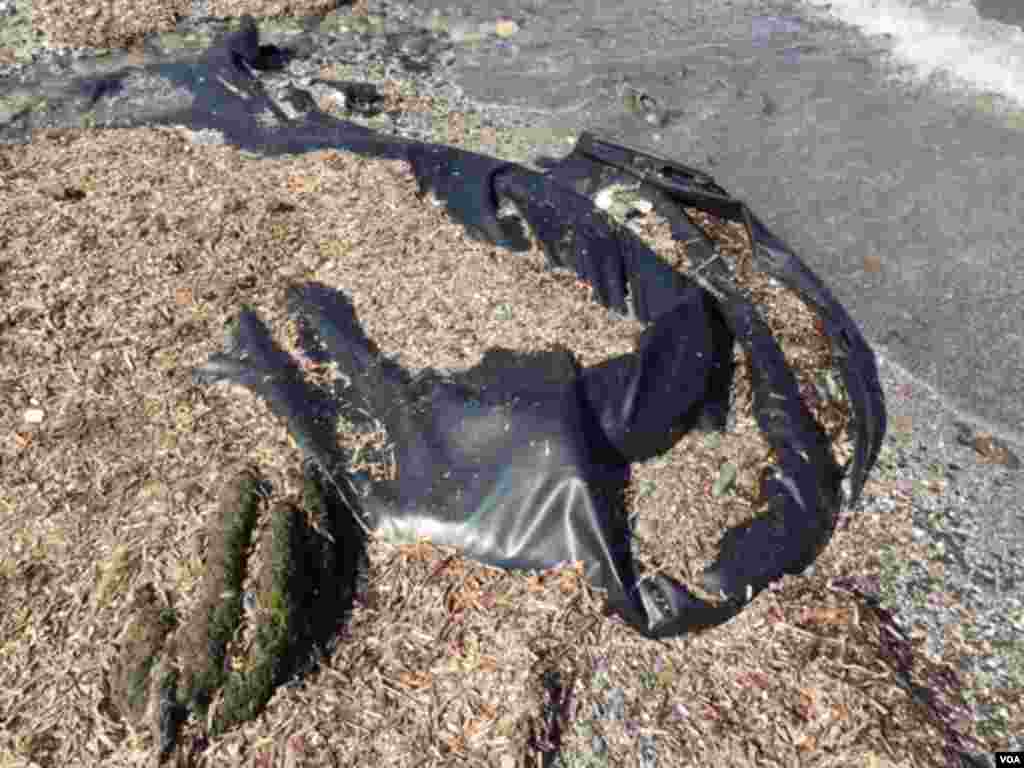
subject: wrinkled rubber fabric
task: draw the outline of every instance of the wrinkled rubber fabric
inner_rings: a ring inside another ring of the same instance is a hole
[[[502,568],[540,569],[582,560],[587,578],[614,596],[609,606],[647,634],[661,636],[668,627],[648,625],[633,571],[624,498],[630,462],[622,453],[627,445],[652,456],[670,433],[681,434],[700,411],[712,362],[708,296],[696,286],[689,286],[682,301],[642,335],[636,353],[616,358],[584,372],[567,349],[525,355],[506,349],[490,349],[477,366],[446,377],[429,370],[413,377],[383,355],[365,335],[347,297],[325,285],[310,283],[289,288],[289,311],[297,320],[304,354],[334,362],[345,386],[328,395],[306,385],[295,362],[273,344],[270,332],[248,308],[229,329],[225,353],[215,355],[196,372],[200,382],[229,380],[253,390],[287,424],[301,450],[336,477],[346,474],[332,439],[333,422],[327,405],[332,395],[367,411],[384,424],[396,451],[397,479],[372,483],[345,475],[346,499],[365,526],[395,541],[427,538],[436,544],[454,546],[468,556]],[[664,582],[669,596],[690,623],[697,618],[682,586]],[[734,609],[714,608],[714,615],[723,621]],[[716,623],[703,616],[701,625]]]
[[[715,257],[713,243],[684,215],[683,206],[693,206],[717,216],[744,224],[751,242],[754,265],[798,294],[818,315],[831,344],[853,412],[854,448],[848,504],[855,504],[881,448],[886,426],[886,413],[874,355],[856,324],[820,279],[783,241],[771,233],[745,204],[729,196],[709,175],[640,149],[605,143],[585,135],[571,154],[563,160],[548,163],[549,178],[590,198],[609,184],[642,182],[637,191],[652,202],[655,211],[668,220],[674,240],[687,243],[687,252],[696,273],[704,273],[713,290],[735,293],[727,267]]]
[[[527,248],[526,225],[542,243],[551,265],[571,268],[591,284],[601,304],[649,324],[634,352],[582,369],[566,349],[534,355],[491,349],[478,366],[446,378],[430,371],[413,377],[387,360],[364,334],[345,296],[325,285],[295,285],[289,293],[289,309],[301,323],[306,353],[336,360],[350,386],[324,393],[305,381],[296,363],[274,344],[258,316],[244,308],[230,329],[225,350],[195,372],[202,382],[230,380],[252,389],[285,422],[307,458],[329,473],[358,521],[397,537],[425,536],[501,567],[542,568],[581,559],[593,584],[608,591],[608,607],[646,637],[668,637],[726,621],[772,580],[808,567],[830,538],[845,495],[847,505],[856,502],[885,435],[885,412],[873,354],[853,322],[817,277],[745,207],[704,175],[664,159],[584,136],[570,156],[548,163],[547,173],[466,151],[382,135],[321,113],[307,93],[295,88],[288,112],[269,98],[259,83],[258,69],[282,66],[290,52],[261,44],[255,22],[247,16],[241,28],[197,60],[154,64],[154,71],[193,95],[190,103],[136,119],[119,116],[117,95],[129,76],[127,70],[79,80],[74,87],[89,94],[99,125],[123,127],[164,124],[219,132],[230,145],[268,157],[331,148],[410,162],[422,192],[436,196],[471,235],[516,251]],[[630,463],[657,455],[691,429],[723,429],[728,411],[733,343],[742,344],[753,363],[753,413],[779,460],[761,484],[768,510],[757,519],[724,533],[718,557],[702,576],[701,588],[722,600],[704,600],[685,586],[661,575],[638,580],[630,554],[623,494]],[[836,467],[827,439],[801,402],[794,377],[759,313],[735,288],[728,270],[682,209],[690,205],[745,224],[755,245],[754,264],[802,296],[819,316],[832,343],[854,415],[854,458],[848,468]],[[680,241],[687,241],[694,277],[685,277],[666,265],[633,232],[612,224],[590,199],[609,182],[636,180]],[[398,450],[396,480],[378,483],[348,472],[333,436],[337,414],[357,403],[385,424]],[[514,204],[518,215],[500,215],[506,202]]]

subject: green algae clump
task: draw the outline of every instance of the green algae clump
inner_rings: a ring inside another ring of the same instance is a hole
[[[223,703],[213,724],[212,731],[215,735],[238,723],[254,718],[270,699],[276,687],[284,681],[293,669],[295,656],[307,635],[304,618],[304,607],[309,589],[305,552],[309,533],[303,511],[289,503],[283,502],[275,505],[271,517],[271,536],[269,556],[264,559],[260,575],[258,603],[261,609],[256,630],[255,657],[245,670],[232,673],[226,683]]]
[[[111,683],[112,698],[119,711],[128,719],[137,724],[142,724],[146,712],[151,673],[157,661],[169,633],[173,626],[173,618],[159,607],[155,588],[149,582],[137,589],[132,602],[131,618],[123,633],[120,652],[114,664]]]
[[[243,470],[226,485],[208,524],[208,550],[201,590],[200,603],[191,621],[180,634],[179,649],[182,653],[182,696],[201,716],[205,715],[214,691],[222,685],[225,677],[224,664],[227,647],[240,623],[242,611],[242,589],[247,551],[258,515],[260,499],[260,479],[253,471]]]

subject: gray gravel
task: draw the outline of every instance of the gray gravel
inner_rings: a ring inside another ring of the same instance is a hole
[[[980,461],[977,451],[956,439],[964,435],[964,419],[932,390],[887,359],[884,348],[878,347],[880,374],[890,418],[909,418],[914,427],[911,438],[900,440],[890,430],[879,472],[912,491],[913,537],[930,551],[932,560],[945,564],[945,583],[936,584],[923,562],[895,563],[894,577],[885,589],[884,604],[897,610],[896,619],[903,629],[925,631],[928,651],[939,655],[943,650],[943,627],[961,622],[961,617],[930,597],[943,591],[956,597],[961,605],[977,617],[974,626],[964,627],[966,637],[987,640],[993,652],[963,660],[962,671],[977,675],[985,687],[1024,691],[1024,541],[1024,470]],[[894,499],[865,496],[859,508],[884,511],[894,508]],[[941,495],[919,489],[920,484],[943,478],[948,484]],[[975,712],[980,720],[1005,720],[1008,714],[976,707]],[[1024,734],[1011,734],[1007,749],[1024,750]],[[1015,457],[1024,458],[1024,445],[1007,444]]]

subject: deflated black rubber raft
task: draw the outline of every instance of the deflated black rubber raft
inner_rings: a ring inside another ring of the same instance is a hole
[[[566,350],[530,355],[490,349],[479,365],[448,378],[429,371],[414,378],[391,362],[364,336],[347,298],[326,285],[293,286],[288,299],[308,355],[332,358],[351,385],[325,396],[310,386],[253,313],[244,309],[230,331],[227,350],[196,371],[201,381],[230,380],[253,389],[287,425],[308,459],[331,473],[363,528],[453,546],[473,559],[504,568],[541,569],[580,559],[592,584],[607,591],[607,607],[646,637],[668,637],[726,621],[771,581],[806,569],[829,540],[842,504],[854,504],[878,453],[885,429],[884,405],[873,354],[852,320],[819,279],[741,203],[731,198],[707,176],[673,162],[585,135],[566,159],[548,162],[546,174],[462,150],[386,136],[325,115],[302,90],[291,93],[287,111],[268,97],[257,78],[259,69],[279,66],[293,53],[260,44],[255,23],[246,17],[242,27],[196,61],[156,65],[151,73],[191,92],[191,104],[138,118],[117,115],[131,76],[127,72],[78,82],[101,125],[179,124],[218,131],[230,145],[268,156],[330,148],[410,162],[422,191],[436,195],[473,236],[519,251],[527,248],[524,219],[543,245],[550,265],[573,268],[605,306],[649,324],[633,352],[582,370]],[[724,429],[735,341],[743,345],[752,363],[753,412],[779,463],[761,481],[767,509],[757,519],[724,532],[717,559],[703,574],[702,590],[723,599],[705,600],[664,574],[638,579],[630,554],[623,493],[631,465],[664,451],[688,429]],[[712,245],[684,214],[687,205],[746,224],[754,244],[754,265],[795,291],[818,313],[829,336],[853,412],[854,455],[847,468],[836,466],[827,439],[802,403],[794,377],[756,307],[741,297]],[[639,181],[640,191],[670,223],[675,239],[687,242],[694,280],[665,265],[633,232],[613,225],[589,198],[610,183]],[[333,436],[337,409],[331,402],[364,408],[385,424],[396,447],[397,480],[377,483],[348,473]],[[499,216],[512,202],[519,215]]]

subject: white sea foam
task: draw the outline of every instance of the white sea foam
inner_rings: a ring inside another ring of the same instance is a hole
[[[1024,31],[1017,27],[981,18],[968,0],[802,0],[806,6],[840,21],[858,27],[866,35],[892,35],[887,42],[896,60],[911,67],[911,79],[939,81],[954,87],[963,87],[996,94],[1024,106]]]

